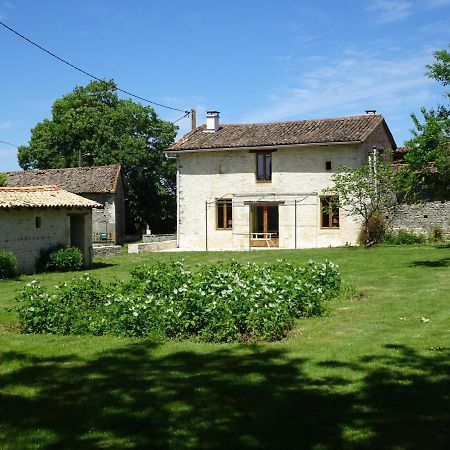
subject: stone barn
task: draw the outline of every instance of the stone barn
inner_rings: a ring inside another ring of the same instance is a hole
[[[69,245],[79,248],[84,257],[85,267],[90,267],[92,263],[92,208],[101,208],[101,205],[93,201],[61,189],[56,186],[31,186],[27,187],[0,187],[0,250],[11,251],[16,256],[19,272],[24,273],[34,273],[36,262],[42,251],[58,245]]]
[[[92,240],[97,241],[110,241],[120,244],[124,241],[125,219],[124,193],[120,165],[108,165],[104,166],[98,166],[54,169],[41,169],[12,172],[7,173],[7,185],[13,187],[40,185],[56,185],[67,191],[94,201],[102,205],[102,209],[94,208],[92,212]]]

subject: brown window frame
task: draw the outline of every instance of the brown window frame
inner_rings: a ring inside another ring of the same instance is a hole
[[[256,180],[259,182],[271,182],[272,180],[272,153],[274,152],[268,151],[257,151],[256,154],[256,170],[255,174],[256,176]],[[263,169],[262,167],[263,176],[259,178],[259,157],[263,155]],[[270,170],[268,174],[267,163],[266,157],[269,156],[270,158]]]
[[[216,230],[232,230],[233,226],[233,210],[232,199],[220,199],[216,201]],[[222,216],[222,222],[223,223],[219,224],[219,209],[223,209]],[[231,217],[229,217],[229,212],[231,212]],[[231,223],[228,222],[231,221]]]
[[[340,217],[339,198],[336,196],[324,196],[320,198],[320,220],[322,229],[340,229]],[[326,214],[328,223],[324,224],[324,217]]]

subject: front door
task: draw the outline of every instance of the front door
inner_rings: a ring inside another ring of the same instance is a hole
[[[258,205],[251,205],[251,222],[250,226],[251,230],[250,243],[252,247],[279,247],[279,229],[278,206]]]

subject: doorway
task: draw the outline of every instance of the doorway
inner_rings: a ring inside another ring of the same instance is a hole
[[[250,223],[250,228],[251,232],[250,239],[250,243],[251,247],[279,247],[279,222],[278,205],[256,204],[251,206]]]
[[[70,245],[79,249],[84,257],[86,253],[85,244],[85,215],[79,214],[69,215],[70,219]]]

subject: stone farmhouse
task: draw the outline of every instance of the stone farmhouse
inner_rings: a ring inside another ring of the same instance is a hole
[[[355,168],[363,165],[374,152],[380,155],[388,148],[395,150],[396,144],[384,118],[373,110],[359,116],[260,124],[220,124],[218,111],[208,111],[206,124],[196,128],[184,136],[166,151],[177,157],[177,234],[178,248],[186,250],[221,250],[250,249],[254,247],[276,247],[289,249],[345,245],[356,243],[360,225],[337,206],[337,198],[325,192],[332,187],[331,177],[338,167],[343,165]]]
[[[54,186],[31,186],[27,187],[0,187],[0,250],[8,250],[15,254],[19,271],[23,273],[33,273],[37,259],[42,251],[58,245],[70,245],[79,248],[83,255],[85,266],[89,267],[92,263],[92,208],[102,208],[100,204]]]
[[[125,218],[124,193],[120,165],[107,165],[105,166],[50,169],[42,169],[12,172],[7,173],[7,184],[12,187],[42,185],[56,185],[67,191],[81,196],[101,204],[102,208],[94,208],[92,214],[92,237],[94,241],[112,241],[120,244],[124,241]]]

